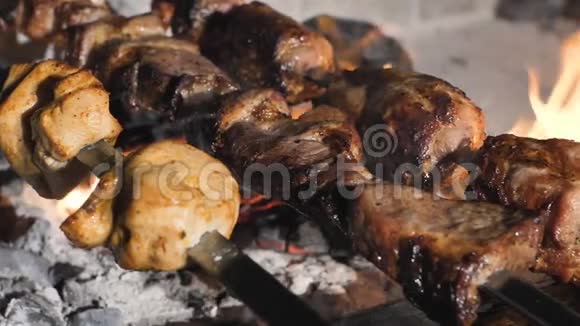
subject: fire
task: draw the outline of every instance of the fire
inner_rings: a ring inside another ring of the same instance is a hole
[[[74,189],[63,198],[56,203],[56,213],[59,219],[63,220],[67,217],[72,214],[79,209],[96,187],[98,183],[98,178],[92,175]]]
[[[579,125],[580,119],[580,32],[576,32],[564,41],[561,48],[561,64],[559,77],[546,103],[541,99],[538,73],[534,69],[529,69],[529,93],[530,103],[535,115],[535,121],[518,121],[510,132],[519,136],[526,136],[540,139],[557,138],[580,141],[580,129]]]

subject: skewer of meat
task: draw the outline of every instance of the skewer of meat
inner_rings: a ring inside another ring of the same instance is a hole
[[[477,162],[481,169],[481,173],[475,183],[476,191],[480,199],[508,206],[537,211],[546,210],[549,215],[542,249],[539,253],[535,270],[556,276],[565,282],[580,282],[580,183],[580,144],[572,141],[558,139],[540,140],[507,135],[487,138]]]
[[[13,132],[0,145],[18,173],[30,180],[33,172],[62,171],[62,160],[79,159],[101,177],[98,187],[80,209],[66,220],[61,227],[67,237],[77,245],[86,248],[105,245],[111,248],[119,265],[125,268],[137,270],[173,270],[191,267],[191,258],[208,273],[219,279],[267,321],[282,325],[290,325],[297,321],[309,325],[327,325],[318,315],[227,240],[237,221],[240,203],[240,196],[237,183],[224,165],[207,154],[187,144],[168,140],[149,145],[133,153],[110,170],[102,171],[101,163],[109,165],[119,156],[110,143],[109,127],[119,127],[108,111],[108,96],[90,72],[71,67],[57,61],[47,61],[36,64],[13,66],[2,91],[9,92],[0,106],[0,121]],[[34,116],[27,130],[18,129],[24,115]],[[23,95],[41,93],[46,96],[54,92],[54,99],[27,98]],[[265,304],[270,299],[280,300],[282,309],[272,309]],[[261,286],[265,296],[256,296],[250,284]],[[32,185],[43,192],[46,185],[38,182]],[[47,88],[43,90],[34,89],[40,84]],[[54,79],[54,83],[46,83],[47,78]],[[22,143],[33,146],[34,152]],[[41,148],[43,156],[32,158],[38,155]],[[41,106],[50,101],[46,108]]]

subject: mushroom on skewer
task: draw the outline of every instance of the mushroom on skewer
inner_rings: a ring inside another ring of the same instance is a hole
[[[237,221],[240,199],[238,185],[224,165],[207,154],[189,145],[170,140],[166,140],[149,145],[127,157],[121,170],[108,172],[101,180],[96,191],[79,210],[68,218],[61,227],[65,235],[77,245],[85,248],[106,245],[112,249],[119,264],[124,268],[138,270],[177,270],[185,267],[187,263],[187,249],[197,244],[204,233],[216,230],[228,239]]]
[[[0,127],[5,132],[0,139],[0,147],[15,171],[25,179],[43,197],[60,199],[79,184],[88,174],[88,170],[75,160],[75,156],[85,147],[103,141],[114,143],[121,130],[121,126],[109,111],[109,95],[102,85],[90,72],[52,60],[48,60],[35,64],[13,65],[3,86],[0,96]]]

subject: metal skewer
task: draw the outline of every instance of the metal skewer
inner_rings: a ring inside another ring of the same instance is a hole
[[[494,285],[487,285],[480,287],[480,291],[485,295],[492,297],[508,305],[523,315],[531,321],[538,325],[545,326],[576,325],[580,325],[580,315],[560,302],[533,285],[510,275],[508,275]]]

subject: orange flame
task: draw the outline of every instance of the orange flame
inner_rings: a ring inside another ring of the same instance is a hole
[[[564,41],[561,48],[561,64],[559,77],[547,101],[542,100],[540,94],[540,85],[538,73],[533,69],[529,69],[529,93],[530,103],[535,115],[535,121],[520,120],[516,123],[510,132],[516,135],[536,138],[540,139],[555,138],[568,139],[580,142],[580,32],[576,32]]]

